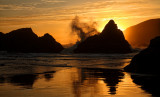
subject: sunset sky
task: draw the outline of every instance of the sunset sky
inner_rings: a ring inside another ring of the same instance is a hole
[[[121,30],[123,30],[130,26],[131,26],[146,20],[160,17],[160,0],[0,0],[0,32],[2,32],[6,33],[19,28],[26,27],[31,27],[35,33],[39,36],[41,36],[45,33],[49,33],[59,42],[63,44],[65,44],[75,42],[76,38],[72,38],[70,35],[70,25],[71,21],[76,15],[80,17],[81,21],[86,22],[91,22],[89,21],[97,22],[97,27],[98,31],[101,31],[110,18],[115,20]]]

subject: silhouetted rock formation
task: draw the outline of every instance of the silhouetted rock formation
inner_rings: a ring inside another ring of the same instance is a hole
[[[12,31],[11,32],[6,34],[0,33],[0,50],[2,51],[15,52],[36,53],[57,53],[63,50],[63,48],[61,44],[57,42],[56,41],[51,35],[47,34],[43,35],[45,36],[39,37],[33,32],[31,28],[23,28],[21,29],[20,29]]]
[[[126,71],[135,72],[144,73],[155,74],[159,74],[159,69],[160,59],[159,55],[160,57],[160,35],[159,37],[155,37],[157,38],[151,40],[149,47],[142,51],[138,54],[133,57],[133,59],[132,59],[130,64],[124,68]]]
[[[130,43],[133,48],[147,47],[149,44],[150,40],[158,36],[160,36],[160,18],[158,19],[151,19],[138,24],[130,27],[125,30],[124,33],[125,31],[125,36],[126,40]]]
[[[40,51],[38,52],[47,52],[45,51],[50,52],[54,52],[52,53],[56,52],[60,52],[64,49],[60,43],[56,42],[56,41],[52,36],[47,33],[48,34],[46,34],[43,36],[39,38],[39,48],[42,48],[38,50]]]
[[[117,28],[117,26],[113,20],[110,20],[103,30],[100,34],[89,37],[85,40],[80,43],[74,51],[76,53],[129,53],[131,52],[131,48],[129,44],[125,39],[122,31]]]
[[[0,32],[0,36],[1,38],[4,34],[5,33]]]

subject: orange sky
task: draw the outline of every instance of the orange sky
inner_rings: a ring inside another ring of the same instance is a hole
[[[41,36],[45,33],[49,33],[59,42],[63,44],[65,44],[75,42],[76,38],[77,37],[70,36],[70,25],[71,21],[76,15],[80,17],[82,21],[86,22],[93,21],[98,23],[97,28],[100,32],[101,31],[105,25],[110,19],[114,19],[115,21],[118,25],[121,30],[123,30],[130,26],[134,25],[148,19],[156,18],[160,18],[160,0],[0,0],[0,31],[6,33],[19,28],[26,27],[31,27],[33,30],[37,35]]]

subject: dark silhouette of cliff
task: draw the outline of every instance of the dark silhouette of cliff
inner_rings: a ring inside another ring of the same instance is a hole
[[[20,28],[22,29],[15,30],[10,32],[6,34],[0,33],[0,50],[2,51],[15,52],[36,53],[57,53],[63,50],[63,49],[62,45],[55,40],[51,35],[47,34],[43,35],[45,36],[39,37],[33,32],[31,28]]]
[[[154,97],[160,97],[159,91],[160,83],[159,85],[160,79],[159,68],[160,60],[160,56],[159,58],[160,52],[160,36],[158,37],[157,37],[151,40],[149,45],[148,48],[147,48],[143,50],[138,54],[133,57],[130,64],[124,68],[124,70],[129,72],[140,73],[145,74],[145,76],[143,75],[131,75],[131,77],[133,80],[133,82],[141,86],[141,88],[147,92],[152,94],[153,96]]]
[[[113,20],[110,20],[103,30],[102,33],[89,37],[85,40],[79,43],[77,47],[74,51],[76,53],[129,53],[131,52],[131,48],[129,44],[125,39],[122,31],[117,28],[117,26]]]
[[[155,75],[159,74],[159,69],[160,59],[159,54],[160,56],[160,36],[158,37],[157,37],[151,40],[150,45],[148,46],[149,47],[143,50],[138,54],[133,57],[130,64],[124,68],[126,71],[135,72],[142,73],[157,74]]]
[[[138,24],[130,27],[128,28],[123,32],[125,32],[125,36],[126,40],[130,43],[133,48],[143,48],[141,47],[145,48],[144,47],[146,48],[149,44],[150,40],[156,37],[156,36],[160,36],[160,18],[158,19],[151,19]]]

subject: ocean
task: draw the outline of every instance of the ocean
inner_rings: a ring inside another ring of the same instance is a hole
[[[39,53],[11,53],[1,52],[0,55],[0,97],[152,97],[152,92],[145,90],[141,84],[137,84],[134,80],[134,76],[138,76],[147,77],[151,75],[143,75],[126,72],[122,69],[129,64],[133,56],[138,53],[122,54],[61,54]]]

